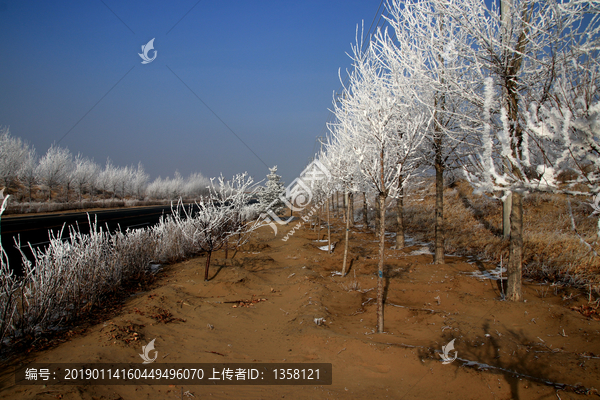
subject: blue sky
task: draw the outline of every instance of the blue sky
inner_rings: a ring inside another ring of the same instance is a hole
[[[119,167],[142,162],[151,178],[171,176],[177,169],[183,176],[198,171],[209,177],[223,173],[226,177],[245,170],[259,180],[267,174],[267,167],[277,164],[285,182],[291,182],[303,168],[312,154],[316,139],[323,131],[334,92],[339,88],[338,68],[345,70],[351,66],[347,54],[355,38],[356,26],[364,20],[367,29],[375,15],[381,0],[178,1],[0,1],[0,126],[9,126],[12,134],[29,142],[42,155],[55,141],[75,154],[79,152],[103,165],[108,157]],[[141,64],[141,46],[153,38],[157,57],[151,64]],[[252,150],[248,149],[196,96],[206,103]]]

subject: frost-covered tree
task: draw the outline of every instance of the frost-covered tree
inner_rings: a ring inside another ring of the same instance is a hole
[[[96,182],[99,188],[103,193],[103,198],[105,197],[109,190],[111,186],[113,180],[114,172],[114,167],[109,157],[107,160],[104,169],[99,173],[98,178]]]
[[[23,164],[27,158],[29,147],[20,138],[16,138],[11,135],[8,128],[6,127],[0,129],[0,177],[4,186],[7,190],[11,189],[18,176]]]
[[[64,177],[62,182],[63,188],[65,195],[65,202],[68,203],[69,201],[69,196],[70,192],[74,185],[76,177],[76,166],[72,154],[67,165],[67,172]]]
[[[206,178],[200,173],[192,173],[185,181],[183,187],[183,191],[186,197],[193,198],[199,198],[208,195],[208,187],[210,184],[210,179]]]
[[[40,183],[48,189],[48,200],[52,200],[52,191],[64,184],[72,169],[72,156],[68,149],[61,148],[53,144],[48,150],[46,154],[42,157],[36,169],[36,173],[39,178]]]
[[[184,188],[184,180],[180,173],[176,170],[172,179],[168,181],[168,195],[170,199],[175,199],[183,196]]]
[[[140,200],[144,198],[146,193],[146,189],[148,182],[149,176],[145,171],[143,166],[141,162],[139,162],[137,168],[133,171],[132,182],[132,190],[134,195]]]
[[[99,170],[99,166],[91,160],[82,156],[81,154],[78,154],[75,159],[75,169],[73,173],[73,183],[77,189],[79,201],[82,202],[83,194],[85,190],[89,190],[91,192],[94,185],[94,180],[97,178]]]
[[[19,180],[25,189],[28,195],[29,202],[32,202],[33,190],[34,186],[38,183],[38,177],[36,173],[36,169],[38,161],[36,152],[35,148],[31,147],[26,154],[23,163],[19,172]]]
[[[119,185],[119,167],[114,165],[111,160],[108,158],[104,169],[100,175],[100,179],[105,193],[110,192],[112,193],[112,198],[115,199]]]
[[[403,93],[392,89],[396,86],[400,87],[418,84],[405,74],[392,75],[378,57],[374,47],[369,47],[365,52],[361,51],[361,44],[357,43],[353,48],[353,70],[350,74],[348,86],[338,101],[334,101],[334,113],[337,121],[330,125],[332,143],[338,143],[330,149],[351,149],[356,155],[360,179],[376,193],[379,206],[380,224],[380,235],[378,278],[377,311],[378,319],[377,328],[380,333],[384,331],[383,306],[383,269],[385,250],[385,228],[386,198],[398,196],[398,179],[407,180],[416,166],[420,156],[417,151],[428,132],[431,116],[429,110],[414,102],[408,91]],[[402,84],[397,81],[404,78]]]
[[[259,205],[255,204],[250,204],[250,201],[257,191],[257,186],[249,175],[246,173],[236,175],[226,184],[230,192],[229,197],[226,202],[231,213],[231,218],[228,236],[226,245],[232,244],[237,247],[246,243],[254,229],[255,224],[250,223],[255,220],[259,214]]]
[[[464,129],[472,129],[479,134],[481,146],[472,148],[475,153],[471,167],[467,168],[467,177],[478,190],[512,196],[512,207],[510,211],[510,235],[507,296],[510,300],[518,301],[522,298],[521,287],[523,240],[523,210],[522,199],[525,193],[534,190],[557,190],[557,176],[569,165],[567,131],[545,130],[542,123],[556,118],[565,120],[565,109],[555,108],[556,113],[549,119],[551,113],[544,115],[554,101],[557,87],[564,80],[561,75],[567,68],[569,77],[575,77],[586,68],[585,64],[598,56],[598,3],[593,1],[564,2],[557,0],[534,1],[530,0],[507,0],[489,5],[479,0],[452,1],[448,0],[433,0],[440,14],[454,21],[468,34],[463,41],[456,43],[456,50],[467,69],[462,77],[455,76],[452,87],[462,92],[462,96],[470,101],[471,109],[468,116],[478,116],[469,124],[464,124]],[[593,85],[584,90],[598,92]]]
[[[458,22],[439,12],[434,1],[422,0],[394,0],[388,4],[388,21],[394,34],[388,34],[387,30],[378,32],[373,45],[377,47],[379,56],[390,72],[395,91],[410,92],[414,102],[428,108],[434,117],[430,132],[420,150],[423,154],[424,169],[434,169],[436,185],[434,263],[444,263],[444,213],[443,196],[444,174],[447,169],[457,167],[461,158],[469,149],[467,145],[468,132],[460,127],[457,112],[465,102],[456,92],[452,85],[455,76],[463,77],[464,69],[454,45],[463,41],[466,34],[460,27]],[[407,86],[403,82],[406,75],[419,84]],[[402,196],[400,196],[397,203],[400,220],[402,215]],[[403,191],[403,187],[399,185],[398,191]],[[403,241],[399,240],[397,245],[403,245]]]
[[[281,180],[281,176],[277,175],[277,165],[272,168],[269,168],[269,173],[267,176],[267,181],[264,188],[258,192],[258,195],[262,213],[271,209],[276,214],[280,213],[284,207],[284,203],[280,200],[281,196],[285,195],[285,188]]]
[[[124,199],[132,190],[133,186],[134,168],[126,166],[128,167],[118,168],[117,171],[117,178],[118,188],[121,194],[121,198]]]
[[[344,198],[346,205],[346,226],[344,246],[344,254],[341,275],[345,276],[347,272],[347,265],[349,237],[349,230],[354,218],[353,213],[353,209],[350,205],[351,199],[351,194],[357,191],[361,180],[359,168],[359,159],[356,151],[350,147],[353,142],[344,140],[338,141],[328,143],[327,150],[327,154],[322,155],[319,159],[325,162],[332,178],[332,187],[339,187],[344,194]]]
[[[208,195],[208,188],[211,184],[210,179],[206,178],[200,173],[192,173],[188,178],[183,178],[180,173],[176,171],[173,178],[168,177],[164,178],[159,177],[150,183],[146,189],[146,193],[150,198],[163,199],[192,198],[198,199]]]
[[[208,281],[210,262],[212,253],[222,248],[226,245],[230,237],[234,237],[237,244],[243,244],[253,226],[248,220],[255,216],[248,202],[255,193],[255,188],[252,178],[245,174],[235,176],[231,181],[225,181],[222,176],[217,180],[211,180],[209,196],[206,200],[196,203],[198,209],[193,216],[193,223],[195,227],[195,233],[199,238],[199,247],[207,253],[205,271],[205,280]]]

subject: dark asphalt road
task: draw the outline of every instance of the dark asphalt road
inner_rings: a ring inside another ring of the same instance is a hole
[[[0,225],[2,244],[9,258],[10,266],[16,271],[21,271],[21,256],[15,245],[14,238],[20,235],[21,246],[25,253],[31,258],[28,242],[35,247],[43,247],[49,243],[49,230],[51,230],[58,236],[63,226],[65,227],[62,233],[62,238],[68,238],[69,233],[68,226],[78,225],[82,233],[89,233],[88,213],[84,212],[64,212],[38,215],[16,215],[2,216]],[[124,231],[128,228],[139,228],[151,226],[157,223],[162,215],[171,214],[171,206],[150,206],[145,207],[110,209],[89,212],[89,218],[93,223],[96,217],[99,226],[104,230],[108,229],[112,232],[119,228]]]

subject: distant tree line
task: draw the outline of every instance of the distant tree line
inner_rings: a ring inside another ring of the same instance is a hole
[[[44,155],[40,157],[34,147],[20,139],[11,135],[9,129],[0,127],[0,183],[5,189],[5,193],[13,194],[13,199],[23,202],[44,201],[66,202],[75,201],[89,201],[105,199],[163,199],[172,200],[182,198],[197,198],[208,193],[209,180],[199,173],[194,173],[185,179],[176,171],[173,178],[158,178],[151,182],[142,164],[121,167],[114,165],[109,158],[103,168],[94,161],[80,154],[74,155],[66,148],[52,145]]]

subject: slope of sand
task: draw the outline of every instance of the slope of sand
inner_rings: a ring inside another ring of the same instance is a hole
[[[471,276],[494,266],[449,255],[446,265],[431,265],[432,257],[421,244],[394,251],[392,234],[387,242],[385,334],[375,334],[377,238],[357,227],[351,230],[352,269],[345,278],[332,273],[341,270],[343,252],[342,229],[332,234],[338,246],[331,256],[317,248],[325,243],[314,242],[318,233],[302,228],[285,242],[280,239],[294,226],[289,224],[274,237],[271,228],[261,228],[249,243],[227,260],[222,251],[213,256],[209,282],[203,282],[204,257],[165,267],[153,289],[133,295],[116,315],[51,349],[22,356],[18,362],[99,362],[140,363],[141,347],[156,337],[157,363],[290,362],[333,363],[333,384],[329,386],[30,386],[15,386],[11,372],[17,361],[2,369],[0,399],[175,399],[182,398],[249,399],[337,399],[412,399],[529,399],[580,398],[600,387],[600,322],[587,318],[570,308],[588,303],[583,296],[538,283],[525,283],[523,304],[500,301],[499,281]],[[459,359],[445,366],[440,360],[440,350],[452,339]],[[313,319],[324,318],[324,323],[318,326]],[[548,385],[544,382],[567,385]]]

